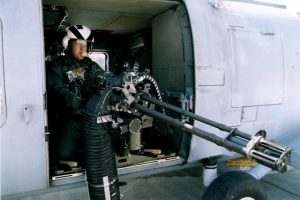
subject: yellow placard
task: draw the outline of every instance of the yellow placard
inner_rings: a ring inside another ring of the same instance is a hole
[[[229,167],[251,167],[256,165],[256,162],[254,160],[244,159],[239,159],[235,160],[227,160],[226,162],[226,166]]]

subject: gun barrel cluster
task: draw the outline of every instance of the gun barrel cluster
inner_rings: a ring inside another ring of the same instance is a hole
[[[288,163],[291,150],[288,148],[267,140],[263,136],[259,135],[251,135],[234,128],[225,125],[203,117],[190,112],[179,108],[156,99],[150,97],[146,95],[142,95],[136,98],[136,103],[132,103],[131,107],[154,118],[158,119],[171,125],[177,127],[181,128],[187,132],[207,140],[225,148],[243,155],[247,156],[248,158],[256,160],[257,162],[280,172],[285,172],[287,169],[287,163]],[[184,122],[176,118],[169,116],[165,113],[162,113],[145,106],[147,104],[140,104],[139,101],[146,101],[155,105],[177,113],[189,118],[194,121],[198,121],[207,125],[211,126],[227,133],[223,138],[213,133],[208,132],[194,126],[190,123]]]

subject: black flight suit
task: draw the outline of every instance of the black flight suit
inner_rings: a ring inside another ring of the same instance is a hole
[[[77,61],[67,54],[66,56],[57,57],[47,64],[47,92],[48,104],[49,128],[51,133],[50,138],[50,153],[54,162],[58,160],[78,160],[79,153],[82,140],[82,122],[80,114],[80,111],[84,106],[92,95],[96,93],[98,88],[97,76],[104,73],[100,66],[94,62],[89,58],[85,58],[81,61]],[[74,73],[72,77],[72,69],[78,68],[83,67],[85,71],[83,75],[74,78]]]

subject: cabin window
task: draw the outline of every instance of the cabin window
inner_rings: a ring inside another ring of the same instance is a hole
[[[103,70],[108,71],[108,54],[105,52],[101,52],[93,51],[89,56],[92,60],[98,64]]]
[[[4,76],[3,51],[3,46],[2,29],[2,23],[0,18],[0,126],[1,128],[4,124],[6,120],[6,110],[5,93],[5,87]]]

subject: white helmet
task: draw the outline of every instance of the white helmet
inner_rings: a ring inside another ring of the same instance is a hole
[[[67,33],[65,37],[63,38],[62,43],[64,48],[67,49],[68,47],[69,41],[73,39],[74,40],[80,39],[85,40],[90,44],[90,48],[91,50],[91,46],[94,41],[94,38],[91,29],[86,26],[82,25],[74,25],[76,26],[72,26],[67,29]]]

